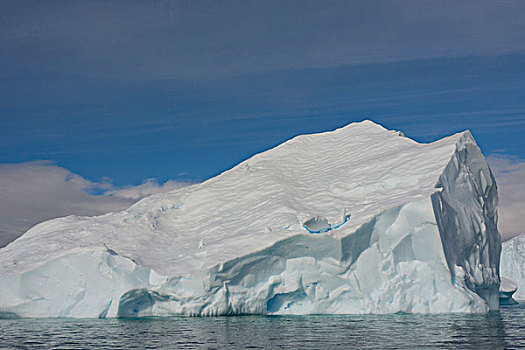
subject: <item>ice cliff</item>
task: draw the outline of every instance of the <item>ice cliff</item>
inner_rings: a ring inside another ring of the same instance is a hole
[[[501,273],[502,279],[505,277],[515,283],[517,287],[517,290],[512,297],[517,300],[525,300],[525,233],[524,233],[508,241],[503,243],[501,257]]]
[[[469,132],[460,133],[429,144],[422,144],[365,120],[331,132],[296,137],[268,151],[258,154],[206,182],[145,198],[127,210],[96,217],[64,217],[39,224],[0,251],[0,313],[25,317],[133,317],[137,316],[261,314],[439,313],[450,312],[482,313],[498,307],[500,240],[496,227],[497,188],[487,163]]]

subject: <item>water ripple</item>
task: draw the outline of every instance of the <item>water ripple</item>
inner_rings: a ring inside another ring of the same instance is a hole
[[[525,303],[483,315],[448,314],[444,315],[411,315],[405,314],[389,315],[274,317],[255,316],[196,318],[177,317],[171,318],[124,319],[20,319],[0,320],[0,348],[5,349],[222,349],[339,349],[343,348],[378,349],[525,349]]]

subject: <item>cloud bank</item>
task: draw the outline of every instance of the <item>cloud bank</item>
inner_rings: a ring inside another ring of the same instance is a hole
[[[75,173],[46,161],[37,161],[28,163],[12,164],[0,164],[0,247],[5,246],[35,224],[49,219],[71,215],[92,216],[125,209],[140,199],[149,195],[178,188],[190,184],[185,182],[169,181],[161,185],[155,179],[149,179],[137,186],[115,187],[107,178],[97,182],[90,181]]]
[[[503,155],[490,155],[488,159],[497,182],[499,197],[499,230],[503,241],[507,240],[525,231],[525,160],[520,158]]]

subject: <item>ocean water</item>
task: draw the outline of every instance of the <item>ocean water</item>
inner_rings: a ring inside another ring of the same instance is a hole
[[[175,317],[169,318],[121,319],[0,319],[0,349],[223,349],[352,349],[525,349],[525,303],[482,315],[449,314],[445,315],[414,315],[410,314],[343,316],[303,316],[281,317],[249,316],[197,318]]]

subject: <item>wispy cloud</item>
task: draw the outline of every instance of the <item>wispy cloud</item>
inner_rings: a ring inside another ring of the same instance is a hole
[[[149,179],[137,186],[115,187],[107,178],[100,181],[90,181],[75,173],[46,161],[37,161],[28,163],[14,164],[0,164],[0,247],[4,246],[35,224],[48,219],[74,214],[92,216],[125,209],[138,200],[152,194],[171,190],[189,184],[184,182],[170,181],[160,185],[155,179]]]
[[[503,240],[507,240],[525,231],[525,160],[515,157],[495,154],[488,157],[488,159],[497,182],[499,195],[499,229]]]

